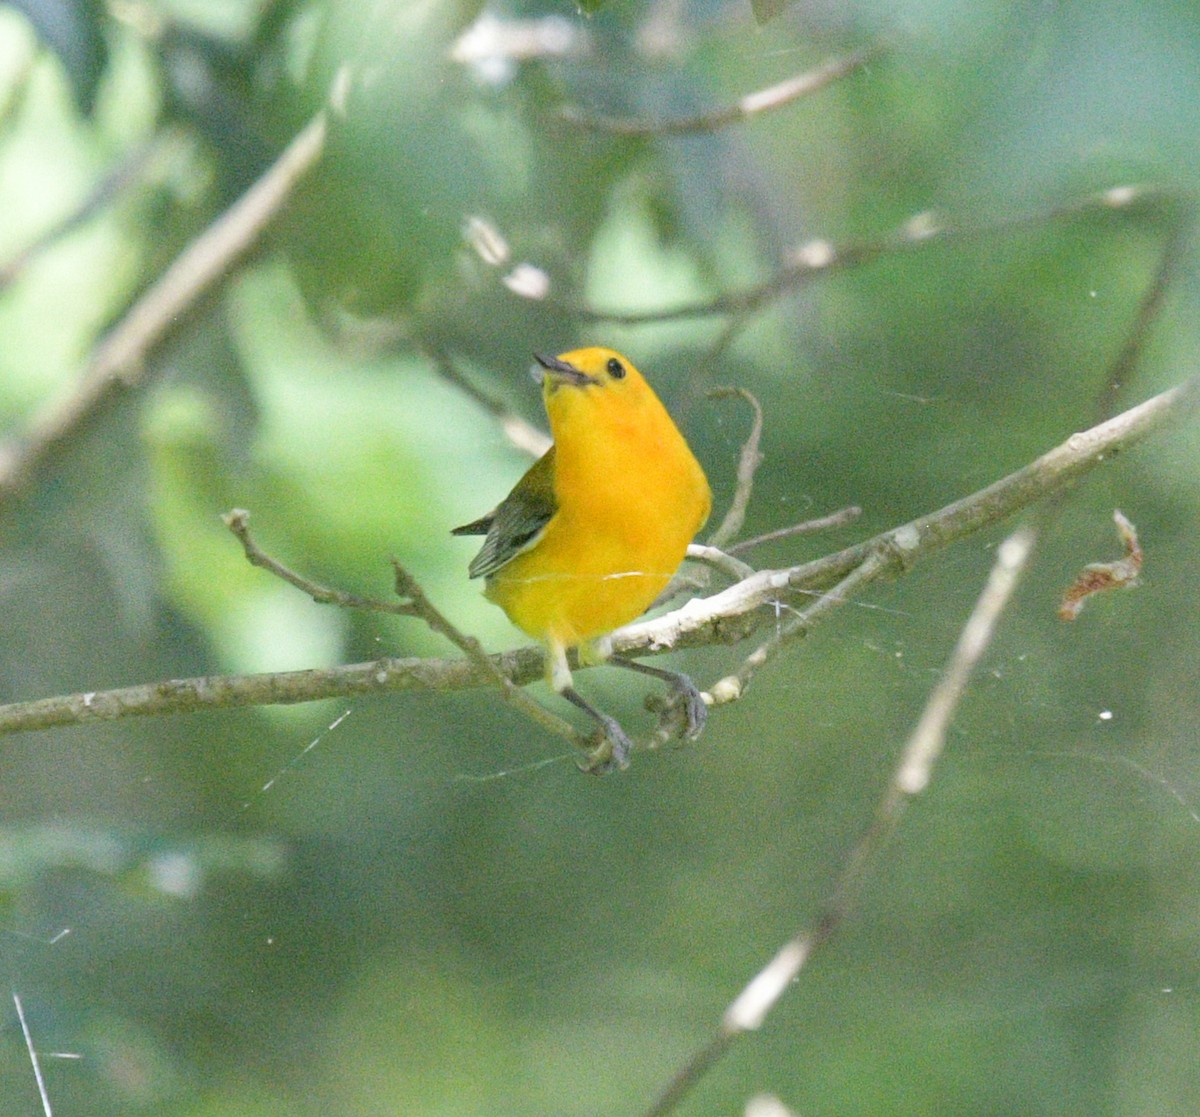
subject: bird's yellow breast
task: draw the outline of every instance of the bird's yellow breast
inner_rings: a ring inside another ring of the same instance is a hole
[[[650,606],[680,566],[688,546],[710,513],[711,495],[705,474],[660,401],[630,365],[631,384],[623,380],[615,389],[563,387],[546,401],[555,438],[554,489],[558,507],[535,546],[515,558],[489,578],[486,594],[529,636],[570,646],[588,642],[634,620]]]

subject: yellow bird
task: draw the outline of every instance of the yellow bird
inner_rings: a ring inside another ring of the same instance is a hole
[[[684,699],[689,738],[700,733],[707,711],[695,685],[685,675],[611,656],[607,635],[641,615],[667,586],[711,509],[711,494],[705,474],[663,405],[635,366],[614,350],[593,346],[550,357],[534,355],[541,367],[543,397],[554,443],[492,512],[452,531],[457,535],[486,535],[484,544],[469,566],[470,577],[486,577],[485,597],[501,607],[517,627],[546,646],[546,677],[552,688],[594,719],[611,745],[613,762],[624,768],[633,745],[617,721],[592,706],[575,690],[566,652],[576,647],[583,663],[611,662],[670,682]]]

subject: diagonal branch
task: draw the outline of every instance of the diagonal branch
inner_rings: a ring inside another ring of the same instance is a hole
[[[990,577],[959,638],[946,669],[932,693],[877,806],[874,819],[856,843],[834,883],[831,895],[811,927],[790,938],[729,1004],[714,1035],[687,1060],[646,1113],[646,1117],[663,1117],[673,1111],[741,1035],[760,1028],[773,1008],[791,987],[810,958],[836,936],[861,895],[862,888],[882,851],[897,830],[909,801],[927,787],[933,767],[944,748],[947,730],[970,677],[987,646],[1032,551],[1034,532],[1021,528],[1001,544]]]
[[[868,264],[879,258],[917,250],[933,242],[966,241],[990,238],[1029,223],[1034,218],[1018,215],[987,223],[950,224],[933,212],[917,213],[898,228],[875,239],[839,245],[824,239],[813,239],[795,248],[776,272],[760,282],[704,300],[648,311],[605,310],[560,299],[554,301],[584,320],[629,326],[731,315],[736,326],[747,316],[813,281],[833,273]],[[1085,214],[1137,208],[1166,210],[1175,229],[1192,219],[1187,201],[1167,190],[1153,187],[1128,185],[1112,188],[1065,203],[1035,217],[1038,221],[1075,219]]]
[[[324,107],[301,129],[268,170],[185,249],[135,303],[95,349],[80,379],[67,396],[51,403],[32,422],[21,440],[0,445],[0,502],[15,495],[50,456],[66,443],[119,387],[136,385],[143,377],[147,358],[175,330],[191,308],[249,251],[323,153],[328,127],[328,110]],[[339,73],[333,97],[339,97],[346,79]]]

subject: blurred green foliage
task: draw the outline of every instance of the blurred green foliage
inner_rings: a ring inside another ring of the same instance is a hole
[[[141,386],[115,396],[0,509],[0,693],[4,702],[207,673],[290,669],[449,649],[414,621],[335,613],[250,567],[218,517],[243,506],[266,549],[319,581],[385,597],[395,554],[453,620],[496,649],[520,639],[464,575],[472,545],[447,534],[504,496],[528,461],[428,356],[443,351],[469,381],[532,421],[541,421],[529,354],[600,341],[629,351],[680,420],[726,506],[748,416],[705,390],[737,383],[762,399],[768,422],[747,535],[857,502],[864,519],[830,538],[770,543],[751,556],[760,566],[791,564],[967,494],[1090,424],[1168,239],[1187,223],[1200,150],[1197,13],[1191,4],[716,3],[390,0],[145,0],[106,7],[63,0],[67,21],[53,34],[35,3],[0,10],[0,424],[12,439],[74,385],[95,342],[188,242],[257,177],[346,74],[325,154],[255,252],[150,355]],[[999,529],[875,591],[759,673],[743,702],[717,711],[698,745],[638,757],[629,772],[598,782],[491,694],[426,694],[131,722],[6,737],[0,755],[0,959],[25,1011],[56,1115],[636,1114],[781,941],[812,918],[857,836],[981,585]],[[1200,1008],[1200,639],[1195,588],[1200,445],[1194,422],[1166,432],[1094,475],[1053,509],[1033,568],[956,720],[947,757],[882,861],[863,905],[769,1021],[710,1076],[681,1113],[733,1113],[764,1091],[801,1113],[1192,1116],[1200,1107],[1195,1048]],[[815,238],[840,246],[879,238],[926,210],[950,233],[786,290],[726,334],[719,315],[618,327],[578,312],[664,310],[762,283]],[[562,112],[676,121],[718,107],[877,39],[883,56],[814,96],[719,131],[622,136],[568,122]],[[1189,244],[1140,361],[1116,392],[1126,406],[1195,372],[1198,304]],[[1054,620],[1058,596],[1084,563],[1117,556],[1113,506],[1138,524],[1148,560],[1141,588],[1093,602],[1073,626]],[[35,1112],[37,1087],[15,1012],[6,1015],[0,1109]],[[580,685],[629,725],[646,726],[638,684],[595,670]],[[1162,204],[1064,212],[1087,193],[1136,180],[1170,192]],[[748,649],[712,648],[685,657],[702,686],[730,670]],[[551,298],[523,298],[503,282],[520,263],[540,269]],[[463,237],[472,217],[504,238],[489,263]]]

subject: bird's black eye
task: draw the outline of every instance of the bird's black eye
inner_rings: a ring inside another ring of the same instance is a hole
[[[622,379],[626,374],[626,370],[621,361],[614,357],[608,359],[606,366],[607,373],[614,379]]]

